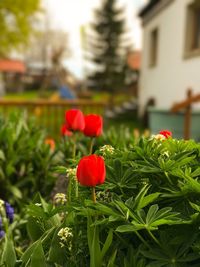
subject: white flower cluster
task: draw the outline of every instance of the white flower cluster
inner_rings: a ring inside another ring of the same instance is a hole
[[[75,168],[67,168],[66,172],[69,178],[73,179],[77,179],[76,178],[77,167]]]
[[[166,139],[166,137],[165,136],[161,134],[156,134],[158,135],[153,135],[152,134],[151,139],[155,139],[161,141]]]
[[[43,205],[40,203],[35,203],[35,206],[41,207]]]
[[[58,235],[61,241],[60,243],[61,247],[64,247],[65,245],[65,243],[70,251],[71,251],[72,247],[72,243],[71,240],[73,236],[72,229],[68,227],[64,227],[66,228],[61,228],[58,233],[57,235]]]
[[[4,206],[5,208],[4,204],[5,204],[3,200],[1,198],[0,201],[0,212],[4,211]]]
[[[54,196],[54,200],[55,204],[59,204],[63,205],[67,202],[66,195],[62,193],[58,193]]]
[[[114,150],[116,150],[110,145],[105,145],[101,147],[100,150],[100,152],[104,155],[102,156],[106,156],[114,154]]]

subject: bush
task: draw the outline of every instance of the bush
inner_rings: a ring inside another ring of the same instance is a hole
[[[25,114],[12,114],[8,119],[0,117],[0,194],[1,198],[9,200],[12,203],[24,204],[31,200],[38,191],[48,199],[49,199],[56,179],[53,169],[56,165],[60,164],[57,151],[52,151],[49,145],[45,144],[45,132],[35,125],[35,121],[31,118],[27,118]]]
[[[176,140],[170,138],[163,141],[153,138],[147,139],[141,138],[137,144],[131,143],[128,149],[115,147],[114,153],[104,154],[107,170],[106,182],[102,185],[97,187],[97,203],[93,203],[90,199],[90,188],[79,186],[79,195],[76,194],[76,182],[71,175],[70,200],[64,201],[60,205],[53,203],[48,204],[40,195],[28,206],[29,219],[27,227],[32,244],[20,258],[20,266],[35,266],[36,262],[40,262],[40,266],[85,266],[98,267],[102,266],[143,267],[198,267],[200,262],[199,230],[200,224],[200,179],[200,145],[192,141]],[[101,150],[96,150],[96,154],[102,154]]]

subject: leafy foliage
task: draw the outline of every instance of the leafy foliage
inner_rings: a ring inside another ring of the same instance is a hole
[[[0,123],[0,194],[1,198],[8,200],[12,203],[15,202],[22,203],[23,198],[23,205],[31,199],[36,192],[39,192],[49,198],[56,179],[55,172],[53,172],[53,168],[57,165],[60,159],[57,155],[57,151],[52,152],[49,146],[45,144],[45,135],[46,133],[39,128],[35,126],[35,122],[31,119],[27,120],[26,115],[20,114],[12,115],[7,119],[1,118]]]
[[[152,138],[141,138],[137,144],[130,136],[129,141],[122,140],[118,142],[113,153],[104,155],[106,164],[107,172],[106,182],[102,185],[96,187],[97,203],[93,203],[89,196],[91,192],[90,188],[79,186],[77,196],[77,188],[72,186],[70,190],[71,195],[67,203],[58,205],[43,198],[38,194],[32,202],[27,206],[27,231],[31,244],[22,249],[21,255],[13,249],[16,241],[8,243],[5,239],[4,243],[14,256],[15,261],[21,264],[20,266],[53,266],[85,266],[98,267],[102,266],[143,267],[198,267],[200,260],[200,245],[199,241],[200,235],[199,231],[200,223],[200,203],[199,199],[200,189],[200,173],[199,169],[200,155],[200,144],[190,141],[167,139],[163,141]],[[68,158],[66,166],[58,167],[58,171],[65,172],[69,166],[74,167],[82,153],[87,153],[88,149],[87,141],[79,139],[84,150],[77,153],[77,158],[72,160]],[[102,153],[98,146],[101,141],[100,138],[96,144],[96,154]],[[60,232],[65,230],[67,234],[61,237]],[[3,257],[5,260],[8,254],[3,252]],[[76,183],[73,179],[72,184]]]
[[[26,43],[31,31],[33,27],[33,17],[35,13],[39,11],[40,5],[40,0],[25,0],[27,1],[19,0],[8,0],[0,2],[0,22],[1,28],[0,41],[1,45],[0,50],[0,56],[6,56],[12,49],[17,47],[22,44]]]

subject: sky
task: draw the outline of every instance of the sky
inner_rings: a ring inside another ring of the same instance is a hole
[[[94,9],[100,5],[102,0],[43,0],[43,4],[47,12],[49,19],[49,26],[54,29],[62,29],[68,33],[69,42],[69,46],[71,53],[71,57],[65,60],[65,63],[71,72],[75,74],[78,78],[82,78],[83,74],[84,68],[83,52],[81,48],[81,39],[80,30],[81,26],[88,25],[93,19],[93,13]],[[141,32],[140,23],[136,16],[140,8],[144,5],[147,0],[119,0],[119,4],[125,7],[128,28],[130,29],[135,49],[141,49]]]

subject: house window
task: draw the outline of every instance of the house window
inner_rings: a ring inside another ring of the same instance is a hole
[[[150,43],[149,60],[149,66],[151,67],[156,66],[157,62],[158,54],[158,28],[157,28],[153,30],[152,30],[150,34]]]
[[[187,11],[187,18],[186,25],[187,29],[186,34],[186,56],[200,54],[200,1],[198,0],[199,1],[195,1],[190,5],[188,6]]]

